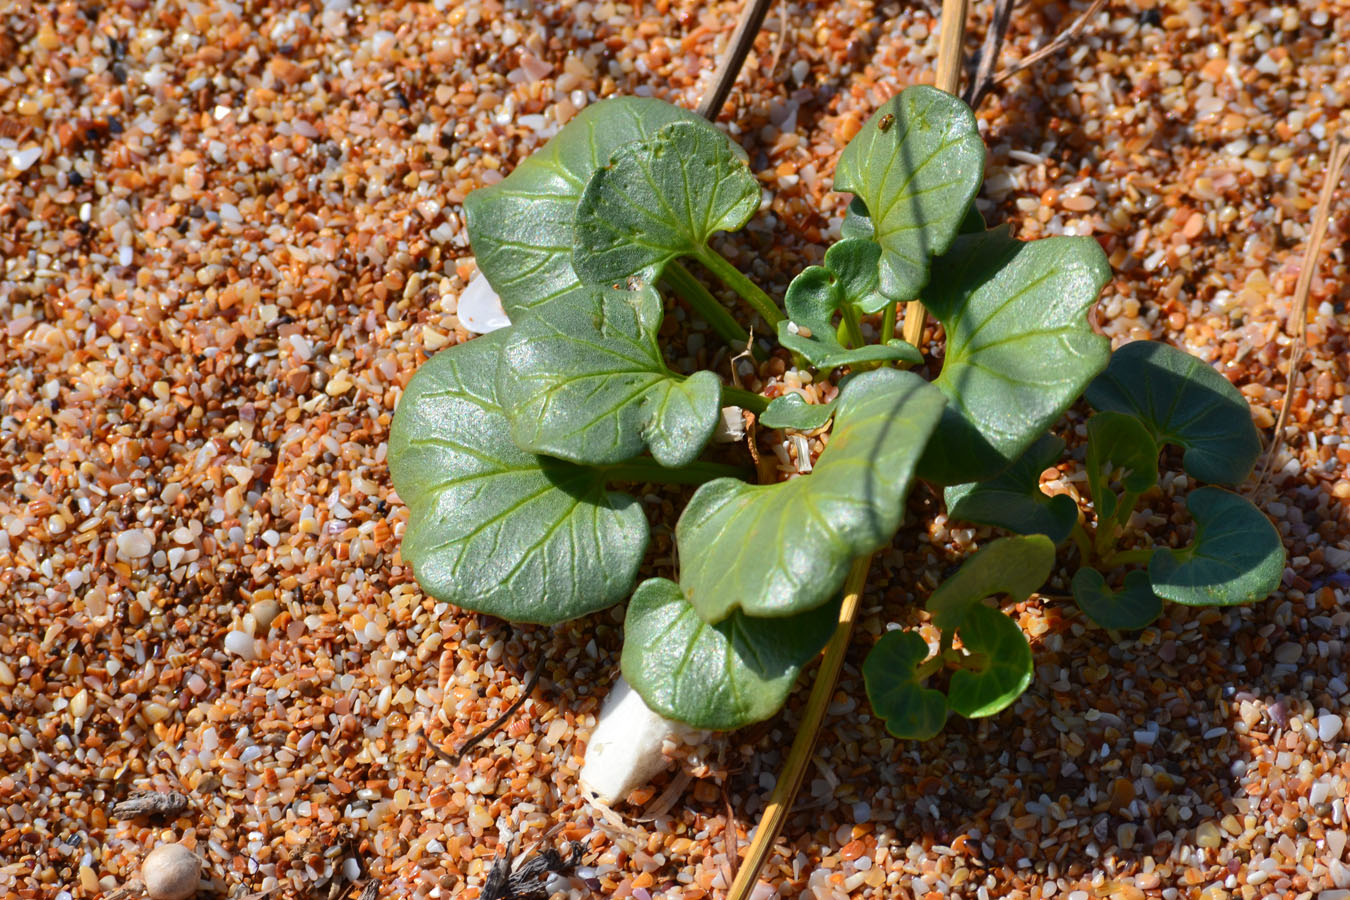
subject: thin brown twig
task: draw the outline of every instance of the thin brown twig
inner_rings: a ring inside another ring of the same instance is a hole
[[[747,0],[726,54],[722,60],[711,90],[705,94],[697,109],[698,114],[710,120],[716,120],[732,88],[761,28],[764,19],[774,0]]]
[[[963,98],[972,109],[977,109],[994,85],[994,76],[1005,38],[1010,26],[1013,11],[1019,0],[995,0],[995,8],[979,55],[977,68],[974,76],[968,85]]]
[[[1060,33],[1046,45],[1034,51],[1024,58],[999,71],[994,77],[990,87],[996,86],[1009,78],[1030,67],[1065,47],[1086,25],[1092,18],[1106,6],[1108,0],[1095,0],[1070,26]]]
[[[1287,326],[1291,339],[1286,387],[1282,404],[1261,476],[1253,488],[1253,492],[1260,489],[1268,479],[1278,452],[1283,443],[1283,432],[1290,413],[1305,351],[1309,301],[1312,281],[1318,267],[1318,259],[1329,221],[1335,188],[1350,161],[1350,134],[1342,133],[1335,137],[1307,242],[1303,263],[1294,292],[1293,306]]]
[[[542,671],[545,659],[541,656],[520,694],[500,716],[486,727],[467,739],[452,753],[446,751],[437,744],[423,728],[423,735],[432,751],[443,761],[456,766],[466,753],[480,742],[499,728],[518,710],[529,697],[537,683]]]

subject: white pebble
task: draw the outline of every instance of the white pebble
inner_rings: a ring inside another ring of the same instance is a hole
[[[40,159],[42,152],[41,147],[33,147],[23,150],[15,150],[10,152],[10,161],[14,168],[21,172],[25,171]]]
[[[252,636],[243,631],[233,630],[226,634],[224,641],[225,651],[252,661],[256,656],[255,644]]]
[[[1344,724],[1341,716],[1330,714],[1326,714],[1317,717],[1317,729],[1319,739],[1325,743],[1330,741],[1339,734]]]
[[[180,843],[163,844],[151,851],[145,858],[141,872],[148,896],[154,900],[182,900],[195,894],[200,883],[201,863],[197,855]]]
[[[1347,835],[1345,831],[1341,830],[1326,832],[1325,842],[1329,857],[1333,859],[1339,859],[1346,846],[1347,840]]]
[[[499,297],[493,290],[485,277],[480,273],[474,276],[458,300],[457,313],[460,322],[466,330],[480,334],[485,334],[509,326],[511,322],[504,310]]]
[[[150,555],[153,548],[153,542],[148,532],[143,529],[131,529],[119,533],[115,539],[119,557],[126,559],[139,559]]]

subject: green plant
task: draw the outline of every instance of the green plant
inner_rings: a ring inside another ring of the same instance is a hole
[[[983,175],[984,151],[971,111],[948,93],[914,86],[884,105],[846,149],[838,162],[837,187],[855,194],[839,243],[791,282],[785,310],[708,243],[714,233],[741,228],[760,206],[760,190],[740,150],[711,124],[655,99],[619,98],[592,105],[502,182],[469,195],[465,210],[477,261],[513,322],[509,328],[440,352],[414,375],[395,414],[388,459],[395,485],[412,512],[402,551],[426,592],[441,600],[518,621],[550,623],[585,615],[629,597],[622,671],[653,711],[699,727],[728,730],[768,717],[780,707],[800,669],[830,637],[842,584],[899,529],[913,477],[963,487],[965,508],[1002,510],[1023,501],[1059,540],[1069,510],[1024,483],[1061,449],[1045,432],[1108,363],[1109,343],[1090,329],[1086,314],[1110,275],[1102,249],[1089,237],[1017,242],[1004,227],[987,230],[973,203]],[[869,692],[894,731],[917,736],[934,733],[950,709],[968,716],[989,715],[1011,702],[1030,681],[1031,651],[1016,622],[981,601],[1000,592],[1023,600],[1046,579],[1054,561],[1054,540],[1037,536],[991,543],[928,601],[944,640],[935,657],[915,634],[887,634],[867,662]],[[678,374],[666,366],[658,340],[665,304],[658,285],[681,298],[734,348],[746,346],[751,329],[684,268],[681,259],[693,259],[738,295],[797,364],[838,382],[838,397],[828,405],[761,396],[730,385],[714,371]],[[761,413],[761,425],[793,432],[831,430],[810,474],[771,483],[751,483],[752,467],[704,459],[725,404]],[[634,586],[650,535],[642,508],[615,486],[645,483],[697,485],[674,530],[680,571]],[[907,368],[925,363],[921,349],[894,336],[898,305],[920,299],[946,332],[945,355],[931,383]],[[1194,553],[1154,579],[1185,582],[1199,557]],[[922,684],[945,667],[955,667],[945,695]],[[865,340],[870,315],[879,340]]]

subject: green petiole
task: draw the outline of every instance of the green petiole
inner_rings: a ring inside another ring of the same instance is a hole
[[[726,477],[749,481],[754,479],[754,470],[748,467],[700,461],[676,468],[665,467],[650,457],[639,457],[622,463],[599,467],[608,482],[673,484],[697,486],[716,479]]]
[[[663,277],[668,286],[705,320],[717,335],[730,345],[740,347],[748,343],[750,338],[748,333],[697,278],[677,261],[671,261],[664,270]]]
[[[776,329],[778,324],[786,319],[784,314],[769,296],[720,254],[705,246],[696,257],[702,264],[739,295],[764,318],[771,328]]]
[[[731,386],[723,385],[722,390],[722,399],[725,404],[739,406],[758,414],[762,413],[768,408],[769,399],[761,395],[744,389]]]
[[[897,312],[897,301],[891,300],[884,308],[882,312],[881,331],[880,343],[884,344],[890,341],[894,336]]]
[[[1122,565],[1148,563],[1154,553],[1154,548],[1139,548],[1131,550],[1119,551],[1103,558],[1102,563],[1104,569]]]
[[[861,330],[861,326],[857,311],[851,303],[844,303],[840,310],[844,326],[850,342],[853,349],[863,347],[866,343]]]

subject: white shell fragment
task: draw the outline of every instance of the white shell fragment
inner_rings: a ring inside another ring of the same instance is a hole
[[[485,334],[509,326],[511,322],[504,310],[499,297],[482,274],[478,272],[471,280],[458,300],[457,313],[460,322],[466,330],[479,334]]]
[[[713,436],[713,441],[717,443],[734,443],[744,439],[746,433],[742,408],[737,406],[722,407],[720,418],[716,426]]]
[[[579,776],[581,786],[603,804],[612,805],[646,783],[668,764],[661,747],[666,740],[691,734],[689,727],[663,717],[649,708],[638,693],[620,676],[615,682],[602,708],[595,728],[588,742],[582,769]]]

